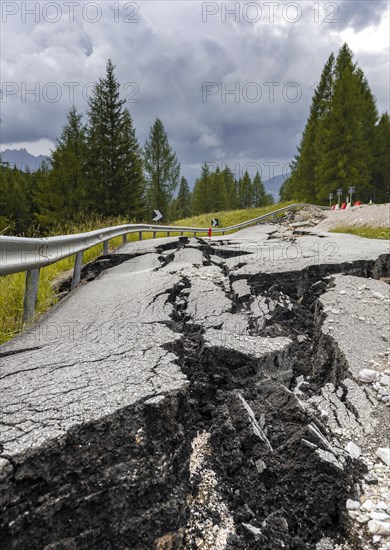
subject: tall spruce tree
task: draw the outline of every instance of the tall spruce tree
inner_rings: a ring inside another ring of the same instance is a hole
[[[207,202],[208,194],[207,190],[208,188],[210,176],[210,171],[208,165],[205,163],[202,167],[201,176],[196,180],[192,196],[192,206],[193,214],[197,215],[208,212],[208,206]]]
[[[248,171],[245,171],[243,178],[242,178],[239,190],[239,196],[240,208],[246,209],[253,207],[253,187],[251,179],[249,175]]]
[[[94,88],[89,102],[88,151],[88,195],[91,209],[105,216],[122,215],[132,219],[139,219],[143,217],[144,185],[140,152],[131,116],[125,106],[125,100],[120,98],[119,86],[114,73],[115,67],[109,59],[107,65],[105,78],[100,78]]]
[[[238,207],[238,197],[237,197],[235,181],[234,176],[230,168],[227,165],[221,173],[223,178],[226,192],[227,200],[227,209],[232,210]]]
[[[258,171],[257,171],[253,181],[253,206],[256,207],[264,206],[266,203],[266,194],[263,182],[262,183],[261,177]]]
[[[320,147],[317,177],[317,200],[323,203],[327,200],[329,193],[340,187],[346,193],[349,186],[354,186],[358,197],[364,200],[369,200],[371,193],[371,178],[370,169],[372,165],[372,146],[366,137],[370,134],[364,127],[369,109],[368,103],[369,99],[364,88],[361,76],[356,69],[351,51],[345,43],[340,51],[336,62],[334,91],[331,104],[331,109],[324,118],[321,124],[322,142]]]
[[[150,131],[149,137],[144,146],[144,165],[146,174],[147,188],[146,196],[148,208],[151,214],[154,209],[160,210],[167,218],[169,215],[169,206],[176,188],[178,184],[180,172],[180,166],[175,153],[169,143],[167,134],[161,120],[157,118]]]
[[[172,219],[176,219],[185,218],[191,216],[192,211],[191,202],[191,194],[188,183],[185,177],[182,177],[181,180],[178,194],[176,204],[176,216]]]
[[[226,210],[228,206],[228,198],[225,186],[225,181],[224,174],[220,170],[218,166],[214,173],[211,174],[210,179],[209,185],[207,191],[208,200],[207,209],[208,212],[214,212]]]

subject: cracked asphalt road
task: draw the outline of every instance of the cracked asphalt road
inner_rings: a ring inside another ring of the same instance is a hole
[[[389,242],[369,240],[350,235],[318,233],[294,234],[274,224],[251,227],[225,238],[190,239],[185,246],[175,238],[127,244],[117,251],[137,256],[101,273],[94,281],[79,286],[28,331],[0,348],[0,381],[2,398],[0,472],[3,516],[1,532],[6,548],[217,548],[215,541],[224,540],[222,548],[315,548],[321,533],[347,537],[345,525],[331,529],[324,510],[309,503],[320,529],[299,527],[299,514],[308,518],[301,505],[294,511],[288,491],[282,499],[274,477],[278,468],[283,469],[283,452],[275,460],[275,471],[261,470],[259,460],[271,463],[270,448],[282,448],[274,412],[289,403],[296,427],[282,427],[288,441],[311,439],[303,451],[314,450],[312,472],[326,464],[341,465],[344,477],[332,470],[326,474],[336,489],[343,484],[353,486],[343,469],[349,460],[342,449],[348,431],[369,432],[374,400],[356,380],[356,371],[375,356],[373,348],[385,351],[386,312],[378,296],[389,288],[384,282],[369,280],[370,299],[357,289],[359,302],[349,289],[366,284],[361,277],[372,275],[379,258],[389,253]],[[232,516],[218,529],[218,510],[211,510],[197,536],[193,513],[199,513],[199,503],[192,505],[187,496],[196,493],[196,482],[190,480],[191,446],[198,432],[210,433],[210,446],[223,456],[227,447],[221,428],[228,417],[232,440],[247,453],[248,470],[241,472],[230,464],[234,451],[230,450],[223,466],[211,453],[206,470],[213,479],[213,502],[223,501]],[[327,291],[314,302],[321,310],[313,321],[313,335],[300,321],[288,328],[277,317],[299,314],[309,287],[324,278]],[[302,363],[311,372],[315,357],[323,368],[343,371],[343,388],[350,400],[341,399],[337,391],[340,374],[309,382],[310,394],[292,393]],[[260,472],[258,494],[274,480],[274,504],[255,505],[250,488],[255,470]],[[329,425],[304,434],[316,412],[328,408]],[[336,359],[321,358],[331,339],[337,349]],[[274,403],[272,412],[258,404],[262,392]],[[241,475],[244,504],[232,489]],[[270,434],[269,448],[256,442],[259,433]],[[329,288],[329,276],[340,272],[350,275],[335,275],[335,287]],[[257,425],[255,437],[247,431],[255,418]],[[291,484],[291,496],[298,490],[287,475],[285,484]],[[313,492],[315,475],[306,481]],[[270,290],[281,281],[277,297]],[[298,346],[297,336],[309,341]],[[333,513],[341,515],[339,501]]]

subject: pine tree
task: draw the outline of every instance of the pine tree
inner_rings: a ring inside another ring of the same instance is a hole
[[[170,218],[175,219],[185,218],[191,216],[192,209],[191,206],[191,194],[187,180],[183,176],[181,179],[177,200],[176,211],[175,217]]]
[[[228,201],[227,193],[226,191],[224,177],[218,166],[214,173],[210,175],[209,181],[207,189],[207,212],[215,212],[222,211],[227,209]]]
[[[143,214],[143,206],[144,186],[141,161],[139,148],[130,114],[124,106],[126,100],[120,99],[119,86],[114,73],[114,66],[110,60],[107,64],[106,77],[98,81],[94,88],[89,102],[88,151],[88,192],[89,204],[93,210],[105,216],[122,215],[132,219],[140,219]]]
[[[233,174],[229,167],[227,167],[221,172],[223,179],[226,192],[227,200],[227,209],[232,210],[238,208],[238,197],[237,197],[235,181]]]
[[[181,219],[182,217],[180,214],[180,212],[178,204],[178,200],[179,199],[175,198],[170,202],[169,209],[169,214],[168,219],[173,221]]]
[[[160,119],[156,120],[150,131],[149,138],[145,143],[144,152],[144,165],[146,174],[147,186],[147,204],[151,213],[155,209],[159,210],[167,216],[169,216],[169,205],[173,197],[173,193],[177,187],[180,173],[180,166],[175,153],[169,143],[167,134]]]
[[[205,163],[202,167],[201,176],[196,180],[193,192],[192,201],[192,205],[193,215],[197,215],[208,212],[210,211],[207,204],[207,191],[209,183],[210,173],[209,166]]]
[[[266,201],[266,194],[265,190],[264,185],[262,182],[261,177],[258,171],[257,171],[253,181],[253,206],[256,207],[264,206]]]
[[[325,116],[321,125],[322,140],[317,175],[317,200],[323,203],[327,200],[328,194],[338,188],[342,188],[346,194],[348,186],[356,186],[356,196],[364,200],[369,200],[371,193],[371,179],[370,168],[372,164],[372,158],[371,145],[366,137],[371,134],[363,127],[371,115],[369,112],[367,86],[353,61],[351,51],[345,43],[340,50],[336,63],[334,91],[331,103],[331,109]]]
[[[245,171],[244,175],[241,181],[239,192],[239,196],[240,208],[245,209],[253,207],[253,187],[251,179],[247,171]]]
[[[241,207],[241,199],[240,192],[242,185],[242,178],[238,178],[240,179],[235,179],[235,188],[236,204],[235,208],[238,209],[242,208]]]
[[[145,180],[143,170],[141,151],[135,132],[131,115],[127,109],[125,109],[123,119],[122,168],[125,178],[119,192],[120,203],[122,206],[121,214],[126,215],[129,221],[144,221],[146,214],[146,197]]]

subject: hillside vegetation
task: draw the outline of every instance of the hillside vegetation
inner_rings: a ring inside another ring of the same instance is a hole
[[[293,204],[293,201],[286,201],[276,204],[278,205],[272,205],[256,208],[242,209],[238,210],[215,212],[211,212],[206,214],[202,214],[183,219],[173,222],[175,225],[201,227],[211,227],[211,219],[215,218],[219,220],[219,227],[226,227],[240,223],[250,219],[255,218],[291,204]]]

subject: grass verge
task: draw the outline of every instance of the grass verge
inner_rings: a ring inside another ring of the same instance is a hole
[[[382,227],[360,226],[339,226],[331,230],[331,232],[338,233],[346,233],[372,239],[390,239],[390,227]]]

